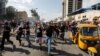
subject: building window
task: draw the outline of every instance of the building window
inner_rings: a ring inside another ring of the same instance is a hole
[[[92,7],[93,10],[96,10],[96,7]]]
[[[98,5],[98,10],[100,10],[100,5]]]

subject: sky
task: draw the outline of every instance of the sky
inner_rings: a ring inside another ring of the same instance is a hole
[[[83,7],[88,7],[94,4],[99,3],[100,3],[100,0],[83,0]]]
[[[39,14],[40,15],[41,19],[45,19],[46,21],[48,21],[57,17],[60,17],[62,15],[62,0],[8,0],[7,6],[14,6],[15,8],[18,9],[18,11],[27,11],[28,16],[31,17],[31,12],[30,11],[31,9],[36,9]],[[100,0],[83,0],[83,7],[87,7],[90,6],[94,4],[100,2]],[[37,8],[37,9],[36,8]]]

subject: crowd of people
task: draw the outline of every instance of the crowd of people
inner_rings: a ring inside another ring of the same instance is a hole
[[[15,47],[17,46],[13,43],[14,42],[10,40],[10,38],[12,34],[11,32],[15,33],[14,32],[15,30],[16,32],[16,40],[18,40],[20,45],[22,45],[22,43],[20,42],[22,42],[21,38],[23,34],[25,34],[24,37],[25,35],[27,42],[28,40],[29,45],[28,46],[32,45],[31,44],[29,40],[30,31],[30,27],[28,21],[26,24],[25,23],[23,27],[19,27],[19,28],[17,27],[20,25],[17,25],[17,24],[14,20],[10,21],[6,21],[8,20],[4,21],[3,25],[2,23],[3,30],[1,34],[2,36],[1,45],[0,46],[1,50],[4,50],[4,46],[6,39],[7,41],[8,42],[13,45],[13,49],[17,48]],[[19,29],[17,31],[16,30],[17,28]]]
[[[51,42],[52,40],[56,41],[56,38],[60,38],[60,39],[64,40],[64,33],[66,30],[66,26],[64,22],[60,23],[55,23],[51,22],[45,23],[39,23],[41,22],[34,24],[35,26],[33,28],[31,27],[30,26],[31,23],[28,21],[22,23],[22,22],[19,24],[17,24],[14,20],[10,21],[8,21],[6,20],[3,24],[2,29],[3,27],[2,35],[1,33],[2,37],[0,48],[2,50],[4,50],[4,45],[7,39],[7,43],[8,41],[13,47],[13,49],[16,49],[16,45],[14,44],[12,40],[10,40],[10,38],[12,35],[12,33],[16,32],[15,35],[16,36],[12,36],[17,38],[15,39],[19,41],[19,45],[22,46],[23,46],[24,43],[21,41],[24,41],[20,38],[25,37],[28,43],[28,47],[31,47],[32,45],[31,40],[30,42],[30,38],[31,34],[30,29],[35,29],[35,35],[36,41],[39,45],[41,47],[44,42],[49,46],[48,47],[48,53],[50,53],[51,46]],[[45,42],[44,40],[43,40],[44,34],[46,38]]]
[[[37,41],[39,44],[41,48],[42,44],[44,41],[43,42],[43,37],[47,37],[46,38],[45,42],[48,46],[48,53],[50,53],[51,47],[51,43],[53,39],[54,43],[56,42],[57,38],[62,39],[60,40],[64,40],[64,34],[66,30],[66,26],[64,22],[60,23],[57,23],[49,22],[44,24],[38,23],[36,25],[36,32],[35,30],[36,33]],[[44,35],[45,35],[46,36],[44,36]]]
[[[35,32],[36,43],[38,43],[41,49],[42,44],[45,43],[47,44],[48,48],[48,53],[52,52],[51,51],[51,43],[53,39],[54,43],[56,42],[56,39],[59,39],[64,41],[65,39],[64,38],[65,32],[69,30],[74,29],[73,34],[76,34],[74,33],[77,28],[75,28],[78,23],[79,22],[73,21],[74,22],[70,22],[64,23],[66,22],[53,23],[52,21],[47,23],[43,23],[39,22],[34,24],[34,27],[32,27],[30,26],[31,22],[27,21],[25,22],[17,23],[13,20],[11,21],[5,21],[2,27],[3,29],[1,36],[2,35],[1,45],[0,46],[1,50],[5,50],[4,49],[5,40],[7,40],[7,42],[9,42],[13,47],[13,49],[16,49],[16,45],[13,43],[14,42],[10,40],[11,34],[12,31],[14,33],[16,30],[16,36],[13,36],[17,38],[15,39],[19,41],[19,45],[22,46],[25,44],[21,41],[24,41],[20,38],[25,37],[28,43],[28,47],[31,47],[32,45],[31,41],[30,40],[31,33],[30,29],[35,29],[34,33]],[[46,37],[46,39],[44,42],[43,37]]]

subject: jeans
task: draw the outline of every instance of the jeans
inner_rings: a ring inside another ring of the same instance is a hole
[[[29,46],[31,46],[30,35],[26,35],[26,39],[28,43]]]
[[[51,39],[52,41],[51,37],[47,37],[47,42],[48,50],[48,54],[50,54],[51,50]]]

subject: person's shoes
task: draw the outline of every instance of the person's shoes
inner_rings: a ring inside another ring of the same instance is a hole
[[[29,48],[31,48],[31,45],[28,45]]]
[[[54,40],[54,43],[56,43],[56,40]]]
[[[17,49],[16,48],[15,44],[14,46],[13,44],[13,50]]]
[[[48,52],[48,56],[51,56],[50,52],[49,54]]]
[[[24,43],[22,43],[22,46],[24,46]]]
[[[42,46],[40,46],[40,50],[42,50]]]
[[[43,44],[46,46],[47,46],[47,43]]]
[[[55,43],[51,43],[55,46],[57,46],[57,44]]]
[[[24,46],[24,43],[20,43],[20,46]]]
[[[21,42],[19,45],[20,46],[22,46]]]
[[[0,56],[4,56],[2,54],[2,51],[0,51]]]
[[[4,48],[1,48],[0,50],[1,52],[4,51]]]
[[[62,38],[63,41],[66,39]]]
[[[4,49],[5,48],[0,46],[0,51],[3,51]]]

